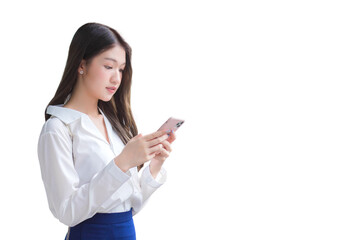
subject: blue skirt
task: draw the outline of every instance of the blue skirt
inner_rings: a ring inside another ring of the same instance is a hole
[[[134,224],[132,216],[132,209],[126,212],[106,213],[97,213],[92,217],[72,227],[69,227],[68,231],[65,237],[65,240],[130,240],[136,240],[136,236]]]

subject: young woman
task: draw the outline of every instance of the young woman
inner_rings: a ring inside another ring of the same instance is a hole
[[[131,111],[130,100],[132,72],[131,61],[131,48],[115,30],[105,25],[97,23],[87,23],[79,28],[72,39],[64,72],[57,91],[45,110],[45,121],[38,140],[38,156],[49,207],[53,215],[61,222],[69,227],[65,239],[136,239],[135,229],[132,217],[141,210],[150,197],[166,180],[166,171],[162,165],[172,150],[171,144],[176,138],[174,132],[157,131],[147,135],[138,134],[137,127]],[[143,167],[146,161],[151,161],[147,166]],[[143,168],[141,177],[138,172]]]

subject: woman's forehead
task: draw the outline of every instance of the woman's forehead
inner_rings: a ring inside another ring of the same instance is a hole
[[[122,65],[124,65],[126,62],[126,54],[124,50],[122,48],[118,47],[114,47],[110,49],[109,49],[101,54],[100,55],[99,57],[103,60],[107,60],[112,61],[117,64]]]

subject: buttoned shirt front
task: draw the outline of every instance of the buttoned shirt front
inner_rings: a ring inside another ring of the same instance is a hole
[[[98,108],[103,116],[110,144],[92,121],[88,115],[76,110],[63,107],[64,103],[56,105],[49,105],[45,112],[52,116],[43,124],[39,138],[37,148],[42,178],[45,188],[49,207],[53,215],[61,222],[71,227],[93,216],[98,212],[103,213],[123,212],[132,209],[132,215],[137,214],[146,203],[155,190],[159,188],[166,180],[166,170],[162,167],[156,178],[151,175],[148,163],[143,167],[141,177],[135,166],[126,172],[122,171],[115,163],[115,157],[119,155],[125,146],[102,110]]]

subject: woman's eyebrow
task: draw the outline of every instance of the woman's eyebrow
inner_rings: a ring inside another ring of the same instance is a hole
[[[117,60],[116,60],[112,58],[105,57],[104,59],[111,60],[117,63]],[[125,63],[125,62],[121,64],[122,65],[126,64]]]

